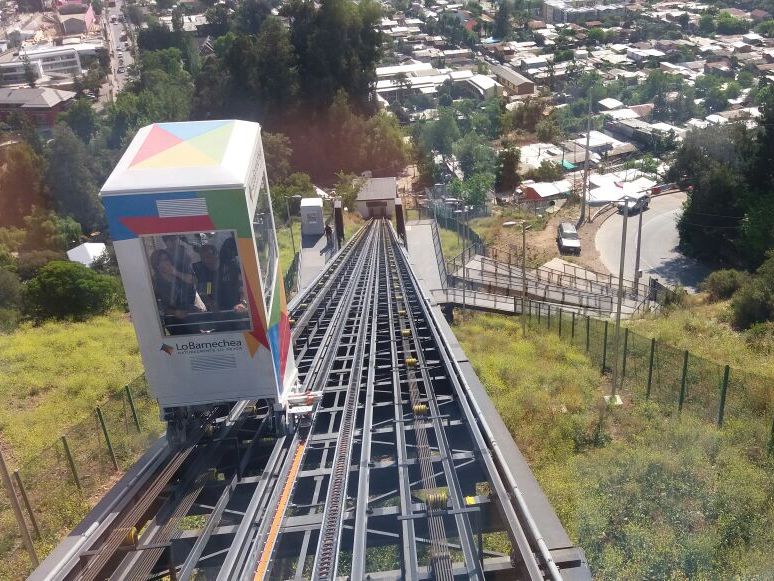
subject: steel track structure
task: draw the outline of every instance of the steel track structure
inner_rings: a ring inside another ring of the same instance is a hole
[[[347,287],[352,298],[327,333],[332,339],[328,358],[319,361],[319,373],[307,377],[307,388],[323,392],[306,438],[296,437],[292,447],[293,469],[284,471],[278,492],[258,526],[262,531],[254,544],[256,579],[329,579],[348,577],[355,579],[481,579],[494,576],[528,579],[560,578],[549,552],[541,550],[539,537],[522,521],[463,388],[461,376],[453,364],[390,224],[380,221],[369,226],[367,248]]]
[[[88,516],[85,522],[91,520],[86,533],[78,536],[78,550],[67,550],[47,561],[32,577],[44,579],[152,579],[172,576],[177,579],[208,578],[216,576],[242,539],[240,526],[253,508],[250,502],[268,496],[276,481],[275,469],[283,464],[287,450],[285,438],[270,437],[274,430],[272,410],[265,402],[239,402],[227,417],[205,419],[203,428],[188,445],[179,450],[162,449],[154,452],[154,457],[104,514]],[[366,234],[365,228],[349,241],[304,294],[307,303],[291,302],[291,316],[297,316],[292,334],[298,350],[297,361],[302,379],[324,351],[319,348],[342,295],[342,280],[347,280],[362,250],[361,238]]]
[[[561,576],[454,357],[389,222],[372,220],[353,237],[304,292],[289,305],[301,391],[322,393],[305,429],[278,425],[279,411],[268,402],[240,402],[229,417],[212,422],[200,440],[179,451],[162,453],[126,491],[117,511],[104,511],[72,550],[34,579],[337,579],[557,579]]]

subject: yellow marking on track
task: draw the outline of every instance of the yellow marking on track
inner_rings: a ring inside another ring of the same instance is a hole
[[[255,581],[261,581],[267,572],[270,559],[276,542],[283,517],[288,503],[295,478],[299,470],[305,445],[305,442],[300,442],[296,451],[291,468],[283,488],[264,548],[257,566],[256,572],[254,578]]]

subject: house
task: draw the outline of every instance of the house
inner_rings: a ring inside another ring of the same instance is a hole
[[[82,34],[88,33],[94,27],[95,15],[91,4],[85,5],[77,3],[70,3],[62,5],[58,10],[57,19],[63,35]]]
[[[601,108],[605,110],[610,111],[623,108],[624,104],[620,101],[609,97],[597,101]]]
[[[506,66],[492,64],[489,66],[490,70],[495,76],[496,80],[512,95],[532,95],[535,90],[535,86],[534,82],[520,74],[511,68]]]
[[[569,181],[565,180],[561,180],[553,182],[525,182],[521,184],[522,199],[535,201],[548,200],[555,200],[565,198],[570,194],[572,187]]]
[[[766,11],[761,9],[754,9],[750,13],[751,18],[756,22],[760,22],[771,18],[771,14]]]
[[[382,178],[369,178],[357,194],[356,203],[356,210],[364,219],[386,217],[391,219],[395,212],[395,200],[397,197],[397,181],[396,177],[384,177]]]
[[[75,98],[76,94],[73,92],[44,87],[32,88],[24,87],[22,88],[0,88],[0,121],[7,119],[15,111],[20,112],[32,121],[39,129],[50,130],[55,126],[58,115],[66,110]]]

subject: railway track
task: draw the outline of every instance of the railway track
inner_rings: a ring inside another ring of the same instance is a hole
[[[509,579],[561,578],[469,393],[389,222],[373,220],[355,235],[307,290],[289,305],[301,391],[321,393],[321,398],[303,427],[277,425],[278,414],[269,402],[241,402],[229,418],[222,418],[195,443],[167,458],[133,490],[119,512],[49,579],[318,579],[479,579],[500,575]]]
[[[514,578],[535,579],[555,577],[556,572],[530,540],[479,427],[451,362],[389,222],[372,222],[362,235],[362,248],[340,292],[343,298],[320,347],[327,352],[304,377],[307,389],[323,392],[307,435],[297,434],[288,447],[288,465],[276,489],[282,491],[261,517],[254,543],[255,561],[240,572],[254,571],[254,579],[332,579],[347,576],[358,580],[377,573],[380,578],[483,579],[489,572],[511,570]]]

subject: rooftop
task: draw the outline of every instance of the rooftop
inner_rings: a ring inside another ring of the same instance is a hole
[[[357,196],[357,201],[381,200],[397,198],[397,181],[396,177],[384,177],[382,178],[369,178],[360,190]]]
[[[73,92],[44,87],[34,88],[28,88],[0,88],[0,105],[7,105],[25,108],[50,108],[74,98],[77,95]]]

